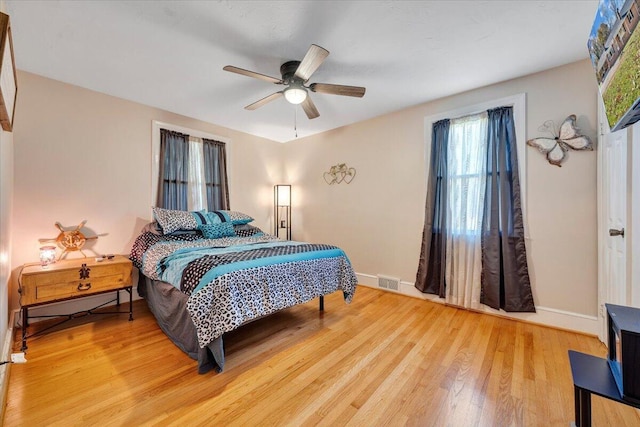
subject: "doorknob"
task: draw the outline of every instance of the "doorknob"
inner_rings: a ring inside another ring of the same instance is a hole
[[[613,237],[618,236],[624,237],[624,228],[623,228],[619,230],[615,229],[609,229],[609,235]]]

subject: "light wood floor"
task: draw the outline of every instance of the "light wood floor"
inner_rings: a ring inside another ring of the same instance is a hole
[[[289,309],[248,325],[226,336],[227,365],[224,373],[197,374],[196,365],[164,336],[143,301],[134,302],[135,321],[128,323],[126,315],[93,316],[76,320],[64,329],[30,339],[26,365],[12,364],[5,420],[6,426],[139,425],[289,425],[366,426],[389,425],[509,426],[568,426],[573,419],[573,390],[567,350],[571,349],[602,356],[606,350],[595,338],[470,312],[359,286],[352,304],[347,306],[338,293],[327,297],[325,314],[318,314],[317,301]],[[593,396],[593,426],[640,426],[640,415],[634,409]]]

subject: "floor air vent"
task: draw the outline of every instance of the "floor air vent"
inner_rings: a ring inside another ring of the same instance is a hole
[[[400,278],[389,277],[389,276],[378,275],[378,287],[380,288],[392,290],[397,291],[399,291]]]

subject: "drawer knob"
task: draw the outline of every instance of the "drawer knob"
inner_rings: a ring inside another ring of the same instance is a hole
[[[91,283],[85,283],[87,284],[79,283],[79,284],[77,288],[78,291],[85,291],[91,289]]]

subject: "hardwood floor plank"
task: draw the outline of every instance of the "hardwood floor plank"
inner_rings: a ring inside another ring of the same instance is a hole
[[[425,360],[430,360],[428,354],[436,352],[445,356],[449,349],[444,342],[434,341],[432,335],[422,334],[417,344],[405,357],[402,364],[397,366],[389,373],[380,386],[370,397],[361,408],[354,418],[350,421],[349,425],[362,425],[371,419],[379,420],[383,426],[386,419],[388,423],[389,414],[394,414],[396,410],[386,411],[387,407],[397,404],[394,397],[411,378],[410,371],[423,364]],[[451,330],[450,325],[454,328],[457,321],[451,311],[449,318],[439,317],[433,326],[438,330]],[[438,367],[442,375],[437,377],[427,374],[432,379],[434,386],[439,387],[446,369],[440,369],[440,363],[433,363],[431,367]],[[431,344],[437,343],[442,345],[435,347]],[[448,338],[453,337],[449,333]],[[435,360],[441,360],[441,356]],[[382,414],[386,414],[386,418]]]
[[[29,340],[28,363],[12,366],[5,417],[5,425],[216,425],[235,426],[273,425],[282,426],[415,426],[436,425],[459,426],[567,426],[573,419],[573,388],[567,352],[570,348],[603,357],[605,348],[592,337],[468,311],[359,286],[352,304],[346,306],[338,292],[325,298],[326,312],[318,313],[316,301],[262,318],[225,336],[226,372],[197,375],[196,363],[172,344],[159,328],[142,300],[134,304],[135,321],[129,323],[125,316],[113,315],[75,320],[50,333]],[[633,409],[595,396],[593,400],[593,425],[640,426],[640,413]]]
[[[352,365],[345,363],[342,367],[338,368],[339,375],[331,375],[331,381],[327,381],[327,387],[296,416],[302,421],[314,412],[323,404],[329,400],[343,388],[360,376],[366,370],[378,363],[379,359],[384,356],[384,352],[391,346],[398,342],[397,338],[409,327],[410,323],[408,323],[396,328],[382,341],[373,348],[369,345],[359,346],[359,349],[367,349],[361,354],[356,354],[354,358],[358,362]],[[410,320],[418,317],[414,315],[407,318]],[[320,369],[326,369],[322,365]]]

